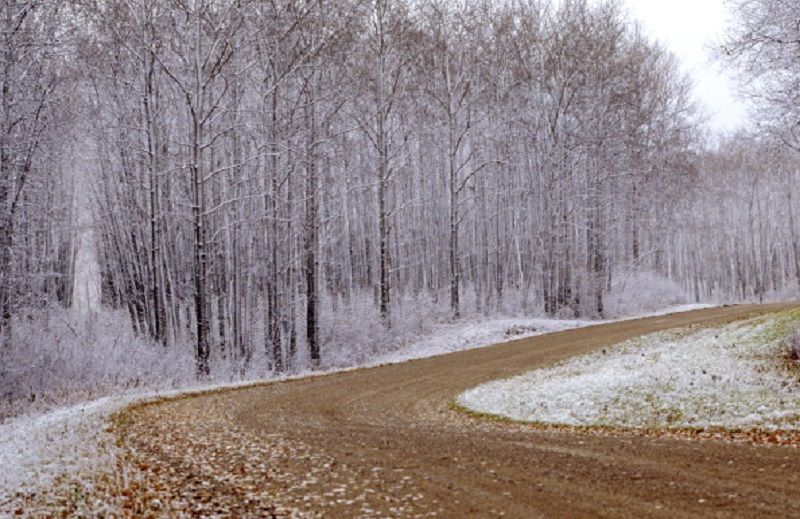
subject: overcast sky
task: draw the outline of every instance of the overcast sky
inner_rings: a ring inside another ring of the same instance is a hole
[[[729,74],[722,71],[721,67],[710,62],[707,47],[721,36],[730,18],[730,14],[724,4],[724,0],[624,0],[633,18],[640,21],[644,30],[663,44],[680,58],[686,71],[694,79],[696,100],[707,108],[709,118],[708,125],[711,130],[718,132],[732,131],[746,123],[746,110],[735,96],[736,86]]]

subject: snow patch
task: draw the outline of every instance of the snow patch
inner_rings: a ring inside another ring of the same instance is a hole
[[[668,331],[650,335],[509,379],[490,382],[468,391],[456,398],[459,404],[474,411],[501,416],[520,421],[577,426],[603,425],[636,428],[732,428],[793,429],[800,426],[800,384],[796,373],[787,367],[782,358],[780,330],[785,329],[787,321],[800,319],[796,312],[767,318],[761,318],[716,329]]]
[[[517,339],[561,331],[574,328],[602,324],[603,321],[539,319],[497,319],[480,322],[464,322],[438,325],[431,334],[393,352],[375,358],[371,364],[395,363],[472,349]]]
[[[35,418],[21,417],[9,420],[0,425],[0,509],[17,494],[32,494],[49,485],[60,475],[75,471],[93,471],[113,462],[111,436],[106,430],[106,419],[110,413],[131,401],[118,398],[104,398],[86,404],[60,409]]]
[[[720,305],[710,304],[696,303],[698,304],[683,304],[674,306],[651,312],[646,312],[639,314],[635,314],[640,318],[661,316],[678,313],[714,308]]]

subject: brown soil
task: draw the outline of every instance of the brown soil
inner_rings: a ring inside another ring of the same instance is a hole
[[[456,411],[451,402],[460,392],[489,380],[510,376],[652,332],[688,325],[716,325],[788,307],[782,305],[726,307],[577,329],[444,356],[381,367],[177,399],[132,408],[119,417],[117,432],[128,454],[124,487],[115,495],[132,515],[262,516],[277,515],[340,517],[364,516],[537,517],[800,517],[800,450],[713,439],[697,439],[608,431],[592,432],[541,428],[484,419]]]

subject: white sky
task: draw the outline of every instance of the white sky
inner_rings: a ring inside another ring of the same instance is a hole
[[[744,126],[747,118],[746,109],[742,101],[735,97],[736,86],[729,73],[723,72],[720,66],[711,62],[707,47],[720,38],[730,18],[730,14],[724,4],[724,0],[623,0],[633,19],[640,21],[645,32],[663,44],[682,61],[685,70],[695,82],[695,99],[708,112],[708,128],[715,132],[728,132]]]

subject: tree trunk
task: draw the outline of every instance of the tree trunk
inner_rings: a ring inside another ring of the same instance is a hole
[[[189,103],[192,116],[192,162],[191,166],[192,180],[192,218],[194,238],[194,265],[193,274],[196,342],[196,364],[198,377],[205,378],[210,374],[209,358],[210,356],[208,311],[206,287],[207,279],[207,257],[205,229],[205,190],[202,166],[202,128],[203,100],[201,72],[203,67],[200,55],[201,29],[200,13],[196,6],[195,13],[194,80],[194,91]]]
[[[320,356],[318,310],[319,306],[318,295],[317,263],[318,235],[317,201],[318,193],[317,167],[315,151],[316,139],[315,95],[312,78],[310,87],[311,91],[308,95],[305,113],[307,131],[306,162],[305,208],[305,265],[306,287],[306,340],[309,348],[311,367],[315,369],[319,367],[321,360]]]

